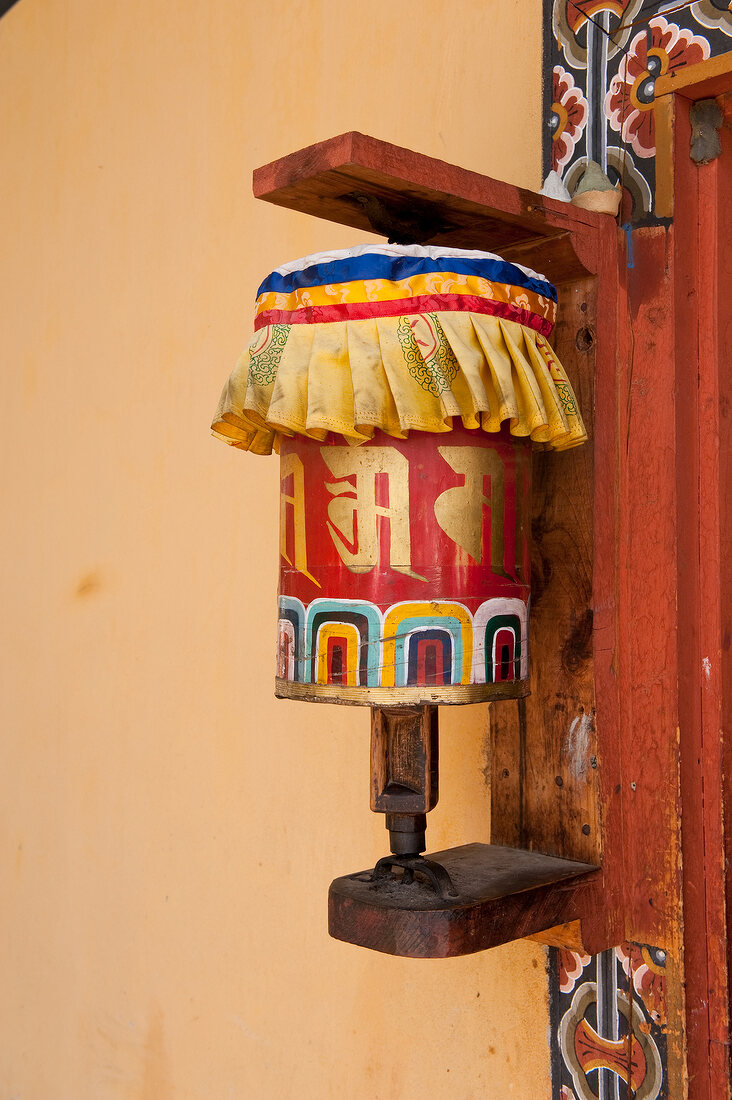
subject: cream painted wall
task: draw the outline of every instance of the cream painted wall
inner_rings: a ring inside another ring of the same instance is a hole
[[[383,822],[368,810],[368,713],[363,710],[276,702],[272,695],[278,463],[230,451],[207,435],[220,386],[249,334],[255,286],[271,267],[310,250],[354,244],[366,236],[253,201],[250,180],[253,167],[319,139],[354,128],[523,185],[539,185],[541,0],[415,0],[370,4],[331,0],[272,0],[23,0],[0,21],[0,111],[2,115],[2,399],[3,503],[0,825],[2,844],[0,1048],[0,1100],[375,1100],[549,1097],[545,955],[527,941],[457,961],[400,961],[332,941],[325,930],[329,879],[368,864],[384,850]],[[442,793],[429,834],[435,847],[486,836],[485,708],[444,711]]]

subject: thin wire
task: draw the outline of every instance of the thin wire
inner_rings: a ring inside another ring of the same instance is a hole
[[[651,18],[660,13],[657,11],[651,15],[645,16],[629,22],[620,24],[614,33],[627,29],[645,22],[649,22]],[[690,7],[697,0],[685,0],[672,8],[666,9],[663,13],[664,17],[686,9]]]
[[[643,23],[647,23],[659,13],[653,12],[627,23],[622,23],[612,32],[607,31],[599,22],[583,10],[575,0],[567,0],[570,5],[614,43],[624,54],[628,51],[615,42],[615,37],[621,32]],[[664,17],[689,8],[697,0],[685,0],[677,5],[664,11]]]
[[[574,8],[607,37],[627,55],[627,50],[620,46],[614,42],[614,35],[617,31],[612,34],[605,29],[600,23],[587,13],[573,0],[568,0],[569,4]]]

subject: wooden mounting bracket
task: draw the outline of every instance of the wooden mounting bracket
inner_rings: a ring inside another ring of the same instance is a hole
[[[394,854],[411,854],[405,859],[379,861],[375,870],[348,875],[332,883],[329,895],[329,930],[332,937],[390,954],[426,958],[456,956],[472,953],[526,935],[535,934],[583,916],[587,897],[587,876],[598,870],[595,865],[505,846],[473,843],[419,857],[425,846],[425,815],[437,802],[438,710],[436,706],[373,708],[371,753],[372,785],[371,809],[385,813]]]
[[[582,916],[592,899],[589,887],[597,867],[528,851],[493,845],[473,843],[430,854],[428,859],[444,867],[455,887],[455,897],[442,898],[430,887],[416,880],[410,884],[374,884],[370,870],[335,879],[329,891],[329,933],[335,938],[389,954],[417,958],[444,958],[470,954],[542,931]]]
[[[331,932],[340,938],[403,954],[459,954],[460,937],[467,952],[478,904],[485,929],[475,941],[486,947],[560,926],[545,938],[593,953],[619,943],[625,935],[624,867],[617,857],[622,841],[618,687],[614,654],[617,551],[615,544],[613,458],[617,451],[616,347],[618,319],[618,232],[614,220],[351,131],[264,165],[254,173],[254,194],[265,201],[388,237],[397,221],[411,224],[421,243],[491,251],[541,272],[558,284],[561,309],[552,342],[572,382],[590,434],[590,444],[565,453],[536,452],[533,463],[532,647],[531,694],[527,699],[492,705],[491,845],[468,845],[432,857],[472,868],[460,904],[437,907],[432,916],[399,916],[393,905],[369,910],[370,886],[357,875],[335,880],[330,894]],[[402,951],[389,946],[389,923],[402,922],[406,944],[414,934],[423,946]],[[385,798],[386,757],[372,798]],[[594,716],[597,707],[603,716],[603,743],[598,743]],[[611,474],[594,483],[595,455],[599,467]],[[357,913],[363,927],[361,940],[353,928]],[[424,927],[443,928],[434,941]]]

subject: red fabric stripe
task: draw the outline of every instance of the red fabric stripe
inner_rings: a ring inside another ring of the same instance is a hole
[[[428,295],[399,300],[362,303],[345,303],[326,306],[307,307],[294,311],[272,310],[261,313],[255,319],[255,331],[272,324],[311,324],[363,319],[382,316],[395,316],[434,312],[471,312],[500,317],[520,323],[535,330],[545,336],[550,336],[554,326],[552,322],[530,311],[512,304],[470,295]]]

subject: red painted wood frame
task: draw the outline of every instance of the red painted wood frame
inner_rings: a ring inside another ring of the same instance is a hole
[[[683,941],[687,1066],[690,1096],[708,1100],[730,1095],[730,1006],[732,878],[726,871],[732,854],[732,828],[723,826],[732,811],[732,490],[732,256],[732,112],[732,57],[731,53],[691,68],[680,85],[666,78],[658,88],[662,144],[663,198],[674,218],[669,247],[670,315],[663,325],[674,351],[678,568],[678,696],[679,704]],[[699,167],[689,157],[691,134],[690,111],[694,101],[715,98],[722,108],[721,156]]]

